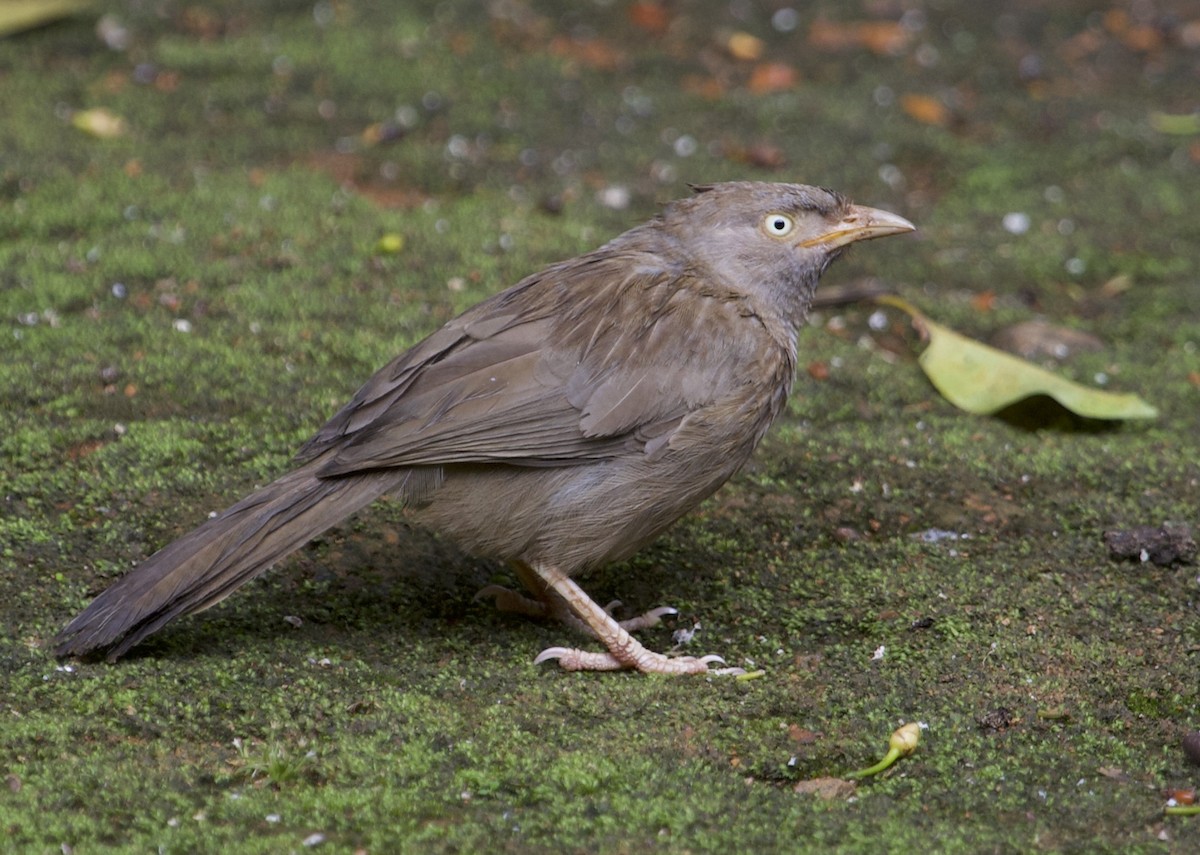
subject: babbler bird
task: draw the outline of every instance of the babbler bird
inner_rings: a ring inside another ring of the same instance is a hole
[[[852,204],[838,193],[805,185],[737,182],[697,186],[693,196],[668,204],[660,215],[587,254],[555,264],[476,305],[383,367],[299,450],[297,467],[154,554],[98,596],[58,637],[59,656],[105,649],[111,662],[177,616],[209,608],[312,538],[386,493],[401,500],[418,522],[450,536],[470,552],[508,560],[533,599],[497,587],[484,589],[501,608],[557,617],[599,639],[607,653],[553,647],[537,656],[571,670],[637,669],[644,672],[701,673],[721,657],[670,657],[648,650],[629,634],[672,610],[659,609],[621,625],[588,596],[571,577],[596,565],[626,558],[714,492],[742,466],[783,408],[793,380],[797,337],[822,271],[854,241],[911,231],[914,225],[891,213]]]

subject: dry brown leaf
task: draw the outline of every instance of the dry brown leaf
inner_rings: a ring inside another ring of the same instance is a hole
[[[808,36],[809,44],[819,50],[831,52],[861,47],[880,55],[895,55],[901,53],[911,42],[911,33],[896,22],[880,21],[837,22],[819,18],[811,25]]]
[[[628,9],[628,18],[633,25],[653,35],[662,35],[668,28],[671,21],[670,15],[666,8],[659,3],[642,0],[642,2],[634,2]]]
[[[1084,331],[1051,324],[1043,320],[1029,320],[1008,326],[996,332],[992,338],[992,345],[1029,361],[1040,361],[1048,359],[1063,360],[1082,352],[1096,352],[1104,349],[1104,343],[1097,337]]]
[[[731,161],[743,163],[762,169],[779,169],[786,165],[787,161],[786,155],[782,149],[770,143],[761,142],[745,146],[727,146],[724,151],[725,156]]]
[[[801,781],[795,785],[794,792],[801,794],[809,794],[825,800],[847,799],[854,795],[857,786],[854,782],[832,777],[825,777]]]
[[[590,68],[603,71],[613,71],[625,64],[625,54],[609,42],[600,38],[577,38],[560,35],[552,39],[549,45],[549,52],[553,55],[577,62]]]
[[[950,120],[950,113],[947,107],[939,100],[930,96],[907,93],[901,96],[900,103],[902,110],[910,117],[924,124],[946,126]]]
[[[848,25],[817,18],[811,25],[808,34],[808,41],[811,46],[819,50],[830,52],[839,51],[856,45],[858,43]]]
[[[714,77],[702,77],[698,75],[686,75],[680,84],[685,92],[710,100],[718,100],[726,94],[726,85]]]
[[[793,87],[798,82],[798,74],[793,67],[784,63],[775,62],[759,63],[754,69],[746,86],[753,94],[764,94],[786,90]]]
[[[911,39],[910,32],[896,22],[864,22],[858,26],[858,35],[861,44],[874,53],[881,55],[896,55],[902,52],[908,45]]]
[[[801,727],[793,723],[788,725],[788,734],[790,739],[797,744],[807,745],[816,743],[822,734]]]
[[[996,300],[996,295],[994,291],[986,290],[973,295],[971,299],[971,306],[976,312],[985,313],[992,311],[994,308]]]

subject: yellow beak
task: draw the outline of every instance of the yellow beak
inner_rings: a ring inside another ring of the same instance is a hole
[[[897,215],[881,210],[864,206],[852,205],[848,213],[829,231],[821,235],[807,239],[796,244],[797,248],[820,247],[831,250],[853,242],[912,231],[916,228],[911,222]]]

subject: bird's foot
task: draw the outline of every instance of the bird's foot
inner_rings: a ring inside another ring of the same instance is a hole
[[[709,668],[713,664],[726,664],[721,657],[713,655],[698,657],[671,657],[648,650],[630,634],[629,630],[611,616],[610,611],[596,603],[572,580],[553,565],[520,563],[519,567],[523,580],[527,577],[536,584],[526,584],[532,589],[554,593],[546,599],[548,610],[559,604],[569,617],[568,623],[582,626],[607,648],[607,653],[585,651],[573,648],[553,647],[543,651],[535,658],[535,665],[555,659],[564,670],[635,670],[645,673],[672,674],[744,674],[741,668]],[[633,620],[634,627],[653,626],[663,615],[673,613],[673,608],[655,609]]]
[[[635,646],[622,652],[629,654],[619,656],[613,652],[601,653],[561,647],[552,647],[541,652],[534,660],[537,665],[554,659],[561,669],[569,671],[606,671],[632,669],[640,672],[672,675],[691,674],[734,675],[745,673],[743,668],[710,668],[711,664],[725,665],[725,661],[718,655],[670,657],[648,650],[635,642]]]
[[[538,618],[555,618],[591,637],[596,637],[595,632],[584,623],[559,600],[547,596],[545,600],[532,598],[499,585],[489,585],[476,592],[474,601],[492,600],[498,611],[518,614]],[[660,625],[663,617],[677,615],[679,610],[665,606],[655,608],[617,624],[628,632],[634,632]],[[623,605],[620,600],[613,600],[603,609],[610,617],[615,610]]]
[[[473,599],[477,601],[491,599],[497,611],[515,613],[538,618],[546,617],[549,610],[548,604],[543,601],[527,597],[513,590],[497,585],[488,585],[477,592]]]

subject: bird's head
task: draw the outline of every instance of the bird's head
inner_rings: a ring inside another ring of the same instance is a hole
[[[733,182],[693,187],[696,195],[670,204],[662,213],[661,224],[682,248],[684,256],[729,287],[768,301],[795,323],[803,317],[821,272],[853,242],[911,231],[915,228],[908,220],[888,212],[854,204],[836,192],[806,185],[753,182]]]

